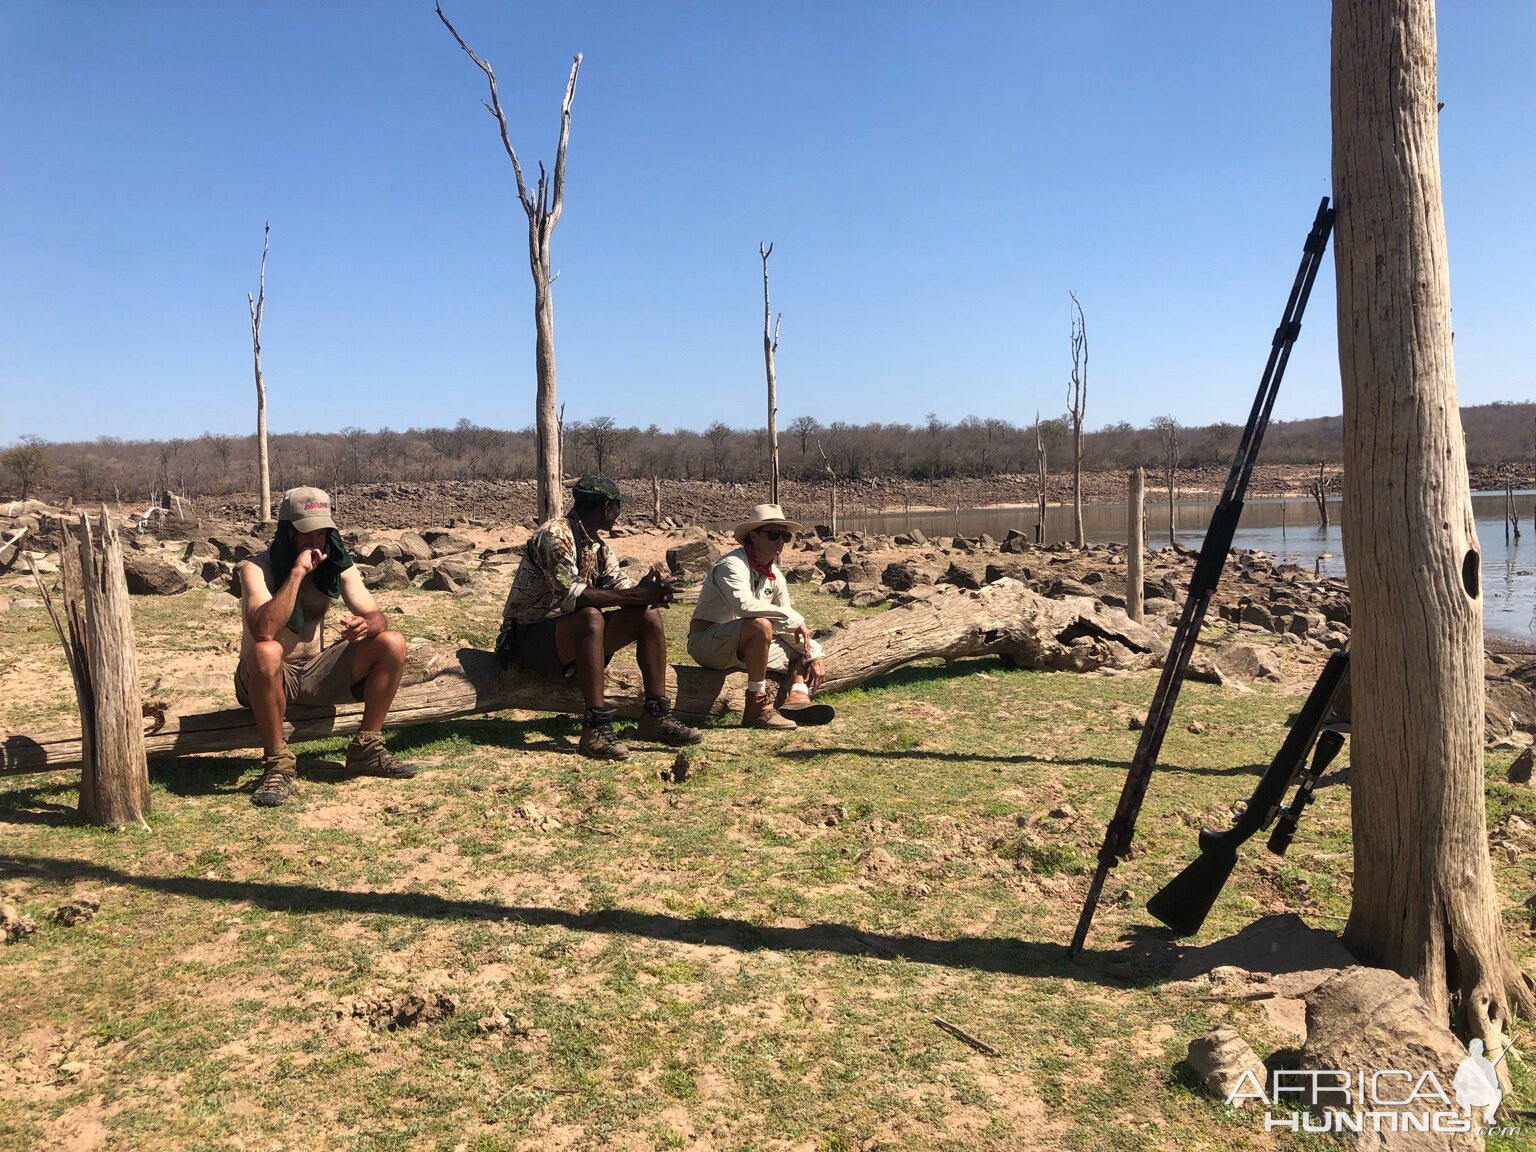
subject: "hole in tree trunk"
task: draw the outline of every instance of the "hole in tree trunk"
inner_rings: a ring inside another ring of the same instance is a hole
[[[1462,567],[1462,581],[1469,597],[1476,599],[1479,595],[1479,584],[1480,562],[1479,555],[1476,550],[1469,550],[1465,555]]]

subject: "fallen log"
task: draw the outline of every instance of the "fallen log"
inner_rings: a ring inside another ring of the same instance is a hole
[[[1006,578],[973,592],[941,585],[931,597],[841,626],[822,639],[828,672],[824,691],[853,687],[908,663],[929,658],[954,659],[996,654],[1023,668],[1085,671],[1108,667],[1131,670],[1152,665],[1166,648],[1158,633],[1087,597],[1046,598]],[[507,709],[578,714],[584,706],[578,687],[558,678],[499,668],[492,652],[418,643],[410,648],[406,675],[385,727],[398,728]],[[156,713],[143,739],[149,757],[168,757],[260,747],[250,711],[230,709],[203,713]],[[692,719],[741,711],[744,674],[713,671],[690,665],[674,665],[668,671],[668,688],[678,712]],[[38,736],[10,735],[0,745],[0,777],[79,767],[81,759],[80,733],[76,731]],[[293,741],[351,734],[361,725],[361,704],[329,708],[289,708],[286,726]],[[607,699],[625,715],[637,715],[644,700],[639,670],[632,661],[615,660],[608,672]]]

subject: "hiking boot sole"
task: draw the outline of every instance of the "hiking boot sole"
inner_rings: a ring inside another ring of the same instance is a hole
[[[778,711],[787,718],[792,720],[799,726],[817,726],[829,723],[835,718],[835,710],[831,705],[814,703],[801,706],[781,706]]]

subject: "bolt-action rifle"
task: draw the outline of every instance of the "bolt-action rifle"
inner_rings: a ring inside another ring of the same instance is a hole
[[[1344,735],[1336,728],[1327,726],[1350,663],[1347,652],[1336,652],[1330,657],[1281,746],[1234,825],[1224,832],[1203,828],[1198,836],[1199,856],[1149,900],[1146,909],[1180,936],[1198,931],[1234,868],[1240,846],[1256,833],[1273,825],[1267,846],[1272,853],[1283,856],[1294,837],[1302,813],[1313,799],[1315,786],[1344,743]],[[1298,787],[1290,805],[1281,807],[1293,782]],[[1306,757],[1316,747],[1309,767]]]
[[[1334,213],[1324,196],[1304,245],[1304,253],[1271,348],[1248,421],[1244,429],[1228,477],[1196,562],[1187,595],[1117,808],[1098,855],[1098,865],[1088,891],[1068,953],[1075,958],[1084,943],[1109,870],[1130,852],[1134,828],[1203,621],[1222,573],[1243,508],[1244,497],[1270,415],[1333,224]]]

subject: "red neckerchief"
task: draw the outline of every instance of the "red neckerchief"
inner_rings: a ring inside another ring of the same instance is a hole
[[[751,570],[761,575],[768,581],[773,581],[775,577],[772,565],[762,565],[756,559],[753,549],[749,545],[743,549]]]

